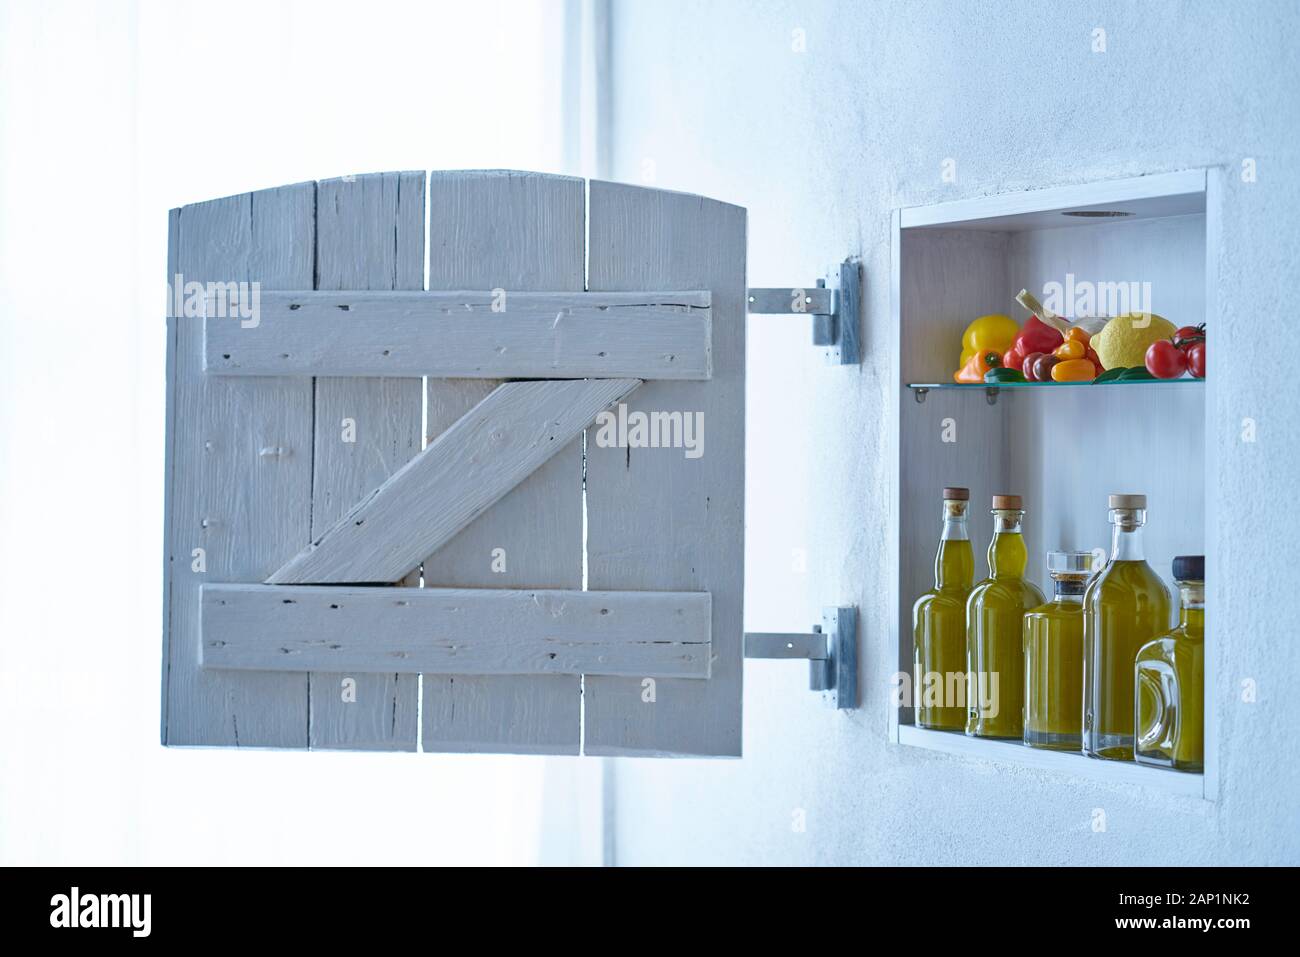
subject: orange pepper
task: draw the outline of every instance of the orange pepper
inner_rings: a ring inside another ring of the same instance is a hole
[[[1052,367],[1051,374],[1054,381],[1061,382],[1071,382],[1090,381],[1095,378],[1097,374],[1096,367],[1088,360],[1084,358],[1073,358],[1058,362]]]
[[[1087,346],[1082,342],[1077,339],[1071,338],[1067,338],[1063,343],[1054,350],[1053,355],[1059,359],[1064,360],[1072,360],[1085,358]]]
[[[990,351],[979,351],[972,355],[961,369],[954,373],[954,381],[958,383],[983,383],[985,374],[988,370],[1001,364],[1001,357],[999,353]]]

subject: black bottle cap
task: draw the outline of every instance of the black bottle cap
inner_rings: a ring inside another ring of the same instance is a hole
[[[1204,556],[1196,555],[1194,556],[1178,556],[1173,559],[1172,568],[1174,581],[1204,581]]]

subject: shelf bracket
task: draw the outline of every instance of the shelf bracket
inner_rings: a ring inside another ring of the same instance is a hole
[[[857,666],[858,650],[856,606],[840,606],[823,608],[821,624],[815,625],[811,633],[750,632],[744,633],[744,656],[748,659],[804,659],[809,661],[809,690],[823,692],[823,700],[841,710],[857,709]]]
[[[915,401],[919,404],[923,404],[932,387],[931,385],[907,384],[912,391]],[[1000,387],[993,385],[989,385],[984,388],[986,403],[991,406],[996,405],[1000,391]],[[958,387],[965,388],[976,388],[979,383],[972,383],[967,385]],[[943,388],[936,385],[935,387]]]
[[[828,288],[825,279],[818,279],[815,287],[752,287],[747,290],[748,313],[753,314],[798,316],[811,315],[813,319],[813,346],[829,347],[826,356],[829,365],[855,365],[861,362],[858,328],[858,320],[862,298],[861,264],[856,260],[848,258],[839,267],[837,288]]]

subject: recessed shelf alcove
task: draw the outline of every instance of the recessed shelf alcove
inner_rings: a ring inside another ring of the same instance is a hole
[[[1109,549],[1108,492],[1144,492],[1149,498],[1146,559],[1174,591],[1170,565],[1175,554],[1207,555],[1207,644],[1213,648],[1216,570],[1212,488],[1216,469],[1206,439],[1207,410],[1214,408],[1214,379],[1065,386],[1056,384],[1001,385],[995,395],[985,386],[953,383],[964,326],[980,314],[1005,313],[1022,323],[1028,315],[1014,300],[1023,287],[1042,297],[1049,282],[1077,291],[1092,283],[1094,315],[1112,315],[1120,284],[1151,296],[1146,307],[1178,326],[1213,322],[1219,198],[1215,171],[1197,170],[1010,193],[894,211],[892,227],[892,299],[896,388],[891,389],[893,632],[896,670],[910,676],[913,666],[912,603],[933,584],[933,563],[940,527],[940,490],[947,484],[971,489],[970,527],[978,580],[988,574],[984,554],[992,534],[990,496],[1001,491],[1024,496],[1030,579],[1050,595],[1045,556],[1049,549]],[[1217,730],[1212,653],[1207,655],[1205,773],[1197,776],[916,728],[911,709],[890,707],[890,736],[901,745],[1213,799],[1217,793]],[[1125,213],[1121,216],[1071,215],[1081,213]]]

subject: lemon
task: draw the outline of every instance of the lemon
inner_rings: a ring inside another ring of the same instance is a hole
[[[1113,318],[1107,322],[1103,329],[1092,337],[1089,344],[1095,350],[1105,369],[1126,368],[1144,366],[1146,350],[1154,341],[1172,338],[1176,330],[1175,326],[1167,320],[1155,314],[1129,313]]]

